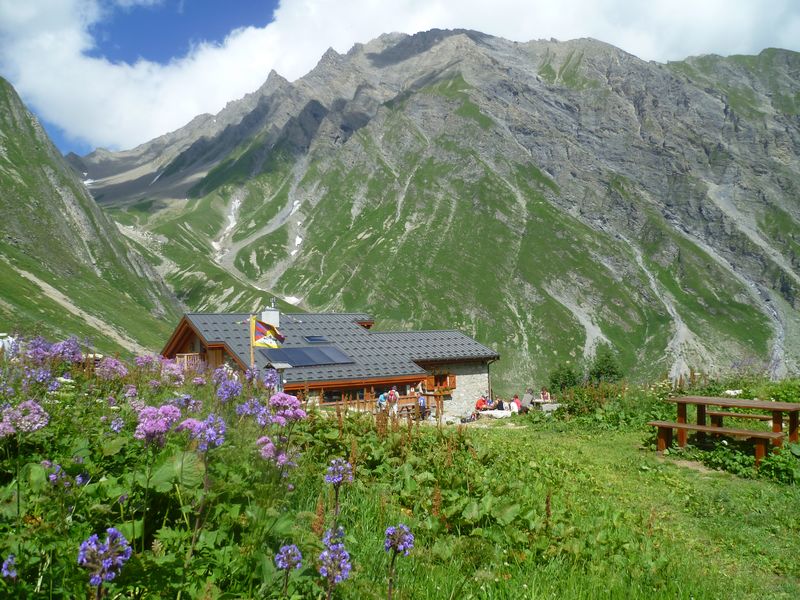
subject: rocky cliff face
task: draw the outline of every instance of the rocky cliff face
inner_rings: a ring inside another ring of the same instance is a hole
[[[115,226],[98,206],[52,144],[38,122],[26,109],[11,86],[0,78],[0,212],[3,216],[0,233],[0,327],[3,331],[34,330],[59,338],[71,333],[93,337],[107,350],[123,348],[132,351],[158,348],[167,329],[166,321],[175,321],[178,308],[177,301],[150,264],[119,235]]]
[[[390,33],[341,55],[329,50],[311,73],[291,84],[272,73],[262,88],[214,117],[198,117],[185,128],[123,154],[95,153],[83,159],[96,198],[136,235],[151,235],[162,272],[191,306],[223,309],[250,308],[267,289],[312,310],[362,310],[374,313],[383,326],[457,327],[496,347],[504,357],[498,372],[511,383],[541,376],[558,361],[583,361],[601,342],[612,345],[633,375],[727,369],[744,359],[765,362],[776,375],[799,367],[800,163],[800,54],[769,49],[754,57],[702,57],[665,65],[646,62],[595,40],[516,43],[472,31],[432,31],[410,36]],[[202,288],[209,277],[220,282],[216,290]]]

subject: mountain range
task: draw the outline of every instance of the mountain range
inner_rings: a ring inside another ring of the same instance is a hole
[[[199,115],[184,127],[130,150],[65,157],[101,208],[84,206],[109,237],[103,256],[128,256],[124,269],[149,283],[127,295],[159,323],[170,322],[178,303],[193,310],[258,310],[275,294],[286,305],[314,311],[366,311],[375,315],[378,328],[457,328],[498,349],[497,379],[512,387],[541,378],[557,363],[588,361],[602,343],[613,348],[629,377],[640,378],[758,365],[777,376],[797,371],[800,360],[800,159],[800,54],[770,48],[755,56],[702,56],[665,64],[646,62],[597,40],[514,42],[468,30],[432,31],[412,35],[387,34],[342,54],[329,50],[310,73],[291,83],[272,71],[261,88],[212,115]],[[31,206],[10,231],[46,231]],[[80,276],[92,277],[92,255],[71,242],[64,247],[82,260]],[[45,155],[29,154],[20,164],[65,163],[48,146]],[[38,256],[35,242],[23,249],[10,243],[5,223],[3,249],[15,247],[15,257]],[[50,194],[54,214],[62,210],[63,194]],[[47,147],[39,130],[29,144]],[[41,263],[53,267],[54,257],[42,256]],[[125,329],[125,318],[107,321]]]

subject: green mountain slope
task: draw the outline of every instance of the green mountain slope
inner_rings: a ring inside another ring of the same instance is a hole
[[[114,177],[94,183],[93,194],[133,231],[159,239],[149,254],[181,297],[193,308],[248,309],[265,289],[311,310],[368,310],[382,327],[459,328],[500,351],[496,382],[510,386],[541,379],[557,362],[590,360],[599,344],[613,345],[628,373],[635,377],[728,369],[743,360],[762,364],[778,376],[800,365],[800,267],[798,263],[800,136],[794,101],[800,89],[800,56],[772,49],[756,57],[703,57],[666,65],[645,62],[596,40],[515,43],[471,31],[433,31],[411,36],[388,34],[341,55],[329,50],[314,70],[293,84],[270,77],[247,115],[211,136],[184,131],[168,165],[139,161],[134,179],[129,154],[115,166],[113,155],[102,158]],[[219,281],[215,291],[202,288],[208,278]],[[92,177],[92,155],[83,158]],[[146,156],[147,144],[134,152]]]
[[[3,216],[0,234],[0,328],[4,332],[39,333],[56,339],[73,334],[93,339],[102,350],[134,352],[159,349],[178,313],[178,305],[172,294],[145,260],[123,242],[115,226],[100,209],[51,143],[38,122],[25,108],[10,84],[0,78],[0,212]]]

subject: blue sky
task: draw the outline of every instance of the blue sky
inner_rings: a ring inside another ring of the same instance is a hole
[[[595,38],[614,45],[641,58],[663,62],[700,54],[755,54],[768,46],[800,50],[800,2],[796,0],[499,0],[209,0],[0,0],[0,74],[12,83],[28,107],[38,115],[61,150],[84,154],[94,148],[127,149],[179,128],[201,113],[217,113],[225,104],[259,88],[272,68],[292,82],[309,71],[329,47],[343,53],[386,32],[414,33],[433,28],[469,28],[513,40]]]
[[[222,43],[232,30],[248,26],[265,27],[271,20],[278,1],[240,0],[166,0],[160,3],[148,5],[136,5],[111,11],[107,19],[94,24],[89,30],[98,45],[87,54],[107,58],[112,61],[133,63],[142,58],[164,64],[175,57],[186,55],[193,45],[202,42]]]

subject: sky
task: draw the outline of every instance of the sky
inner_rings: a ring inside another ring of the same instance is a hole
[[[517,41],[592,37],[612,44],[645,60],[664,62],[701,54],[756,54],[767,46],[800,50],[800,0],[435,0],[0,0],[0,76],[8,79],[63,152],[86,153],[99,146],[114,150],[131,148],[182,126],[201,113],[217,113],[227,103],[259,88],[272,68],[292,82],[312,69],[329,46],[344,54],[357,42],[365,43],[383,33],[397,31],[409,34],[434,28],[467,28]]]

